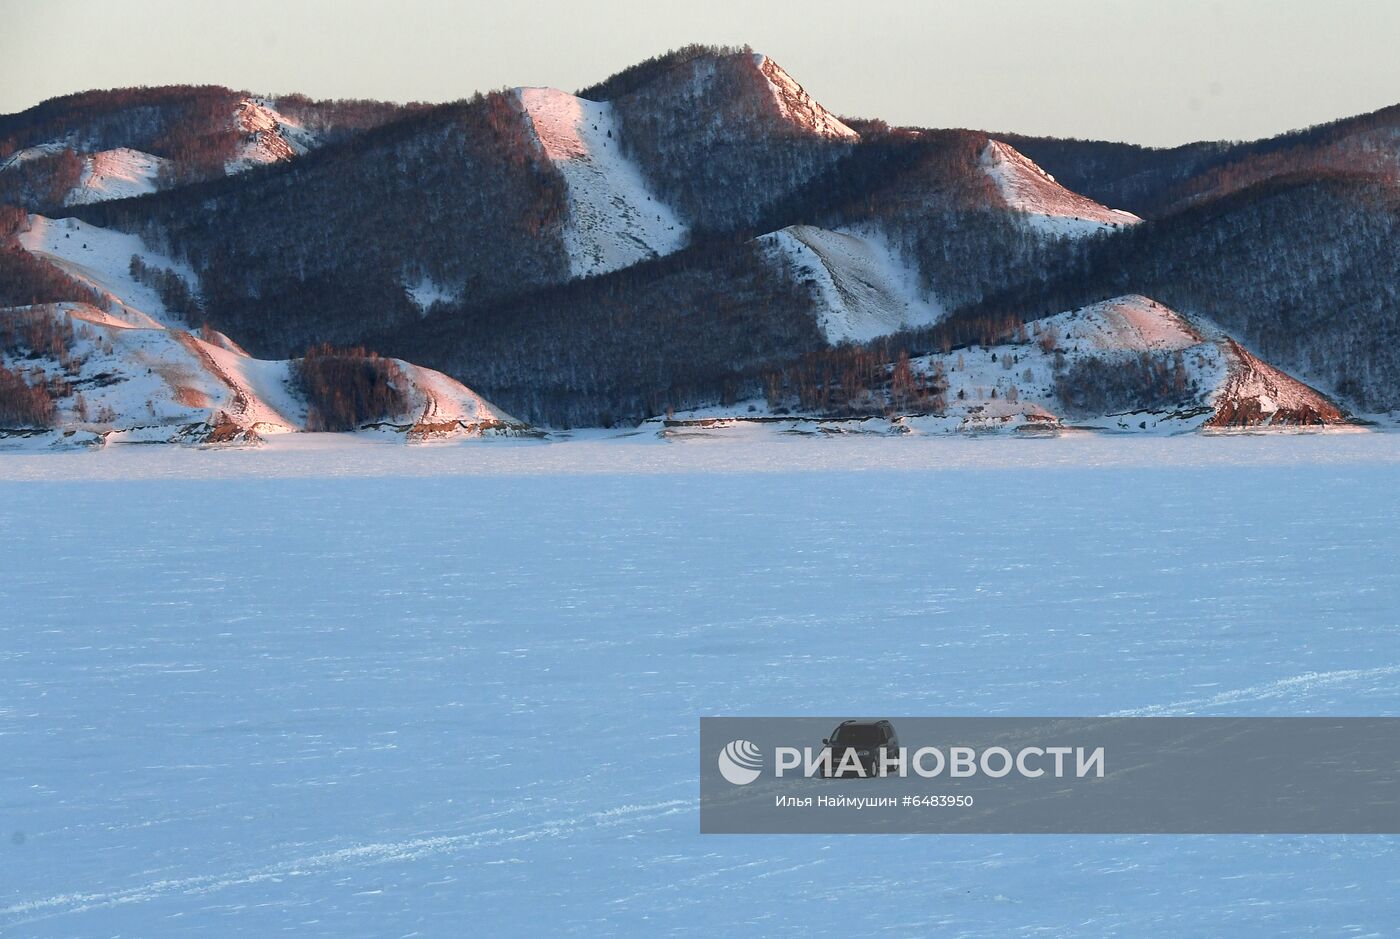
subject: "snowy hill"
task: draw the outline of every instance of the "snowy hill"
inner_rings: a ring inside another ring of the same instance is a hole
[[[863,414],[841,417],[760,401],[741,401],[732,406],[695,408],[654,423],[667,438],[712,433],[717,429],[770,427],[782,432],[921,434],[1026,432],[1047,433],[1082,430],[1163,434],[1255,428],[1295,428],[1349,424],[1346,414],[1324,395],[1262,361],[1208,323],[1193,321],[1145,296],[1127,295],[1035,321],[998,342],[910,359],[911,374],[943,392],[924,404],[901,408],[881,399]]]
[[[54,396],[56,430],[44,433],[18,428],[0,428],[0,438],[38,443],[96,444],[141,442],[223,443],[254,442],[264,435],[297,432],[308,428],[310,404],[294,376],[293,362],[252,359],[226,337],[211,331],[200,336],[155,325],[137,325],[89,304],[66,303],[0,310],[0,365],[32,386],[44,385]],[[405,381],[403,411],[363,423],[362,428],[403,433],[411,441],[460,436],[521,433],[526,427],[467,388],[443,374],[398,360],[390,360]],[[37,351],[25,336],[57,336]]]
[[[655,63],[629,78],[624,73],[585,93],[590,100],[605,100],[613,105],[614,126],[621,130],[623,151],[636,163],[652,188],[683,221],[700,231],[723,231],[755,223],[765,206],[792,193],[847,154],[860,140],[859,135],[825,108],[770,58],[748,51],[702,48],[679,60]]]
[[[602,274],[680,249],[688,232],[669,207],[648,188],[639,168],[622,154],[618,129],[611,102],[593,102],[549,88],[520,88],[517,92],[543,154],[560,170],[568,188],[569,212],[564,239],[573,277]]]
[[[18,200],[28,208],[84,205],[154,193],[162,180],[187,182],[221,174],[233,175],[258,166],[293,159],[324,143],[325,134],[278,110],[275,101],[217,88],[183,90],[154,88],[97,92],[72,97],[79,99],[111,99],[105,107],[93,100],[87,100],[67,112],[60,106],[36,108],[38,116],[15,115],[14,131],[6,140],[4,116],[0,116],[0,154],[10,145],[16,150],[0,161],[0,183],[19,184],[25,198]],[[319,103],[297,101],[314,119],[328,110]],[[77,162],[65,172],[60,165],[64,157]]]
[[[66,197],[65,203],[70,205],[85,204],[112,199],[129,198],[155,192],[161,168],[169,163],[165,160],[141,151],[128,148],[117,148],[84,156],[82,174],[78,183]]]
[[[762,237],[760,241],[773,247],[803,281],[813,284],[816,293],[818,324],[829,342],[865,342],[906,328],[934,323],[944,314],[936,299],[925,296],[918,284],[918,274],[873,231],[862,235],[799,224]]]
[[[189,331],[199,312],[199,280],[187,266],[148,248],[138,236],[100,228],[72,218],[57,220],[32,215],[17,241],[25,250],[65,272],[95,293],[101,304],[69,302],[0,309],[0,370],[29,386],[46,389],[53,402],[53,433],[18,433],[23,439],[74,443],[142,442],[253,443],[261,436],[310,429],[312,407],[305,384],[296,380],[292,361],[254,359],[229,337],[206,326],[197,335]],[[401,405],[395,412],[361,422],[360,427],[404,433],[409,440],[522,432],[528,428],[447,375],[400,360],[388,359],[382,371],[396,386]],[[33,424],[0,429],[12,436]],[[171,297],[183,298],[184,306],[173,306]]]
[[[1033,322],[1027,330],[1001,343],[924,357],[914,364],[926,372],[940,372],[947,380],[947,415],[937,420],[959,430],[1075,425],[1108,429],[1166,432],[1246,426],[1289,426],[1345,422],[1345,415],[1327,397],[1264,363],[1209,324],[1192,321],[1147,297],[1128,295]]]
[[[18,236],[20,245],[36,256],[48,261],[98,292],[106,302],[111,315],[130,325],[159,328],[163,325],[193,326],[190,309],[170,309],[156,289],[135,279],[132,273],[132,258],[139,258],[150,269],[172,272],[184,282],[192,296],[198,295],[198,278],[189,267],[150,249],[138,236],[94,226],[75,218],[54,220],[38,215],[30,215],[27,229]]]
[[[25,147],[16,151],[0,161],[0,173],[20,168],[27,163],[55,155],[67,148],[67,144],[60,142],[49,142],[41,144]]]
[[[1009,145],[992,139],[981,154],[981,166],[1008,207],[1025,215],[1028,222],[1038,231],[1057,236],[1077,237],[1136,224],[1142,220],[1130,212],[1108,208],[1059,184],[1054,177]]]

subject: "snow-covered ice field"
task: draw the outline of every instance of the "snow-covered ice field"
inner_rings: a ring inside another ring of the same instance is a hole
[[[1224,715],[1380,715],[1400,712],[1400,434],[1344,434],[1155,439],[742,439],[671,441],[589,439],[547,444],[488,441],[424,448],[292,438],[258,452],[135,447],[98,453],[0,454],[0,934],[18,936],[847,935],[1389,936],[1400,921],[1400,839],[1388,837],[699,836],[697,718],[713,714]]]

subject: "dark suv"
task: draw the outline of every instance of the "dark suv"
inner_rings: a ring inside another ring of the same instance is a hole
[[[837,771],[845,758],[848,768],[844,776],[854,777],[860,775],[848,767],[852,759],[859,762],[865,776],[882,775],[880,763],[881,751],[886,751],[893,759],[899,748],[898,736],[889,720],[847,720],[838,725],[829,737],[822,741],[830,752],[829,777],[840,778],[843,774]],[[847,751],[854,751],[854,757],[846,757]]]

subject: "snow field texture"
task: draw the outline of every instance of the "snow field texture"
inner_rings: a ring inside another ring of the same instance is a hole
[[[891,934],[1168,936],[1386,934],[1400,917],[1398,840],[1388,837],[700,837],[696,827],[697,718],[711,714],[1222,715],[1391,715],[1400,704],[1400,513],[1392,496],[1400,471],[1400,437],[1371,434],[1187,438],[935,439],[582,439],[558,446],[504,441],[419,449],[280,437],[268,450],[207,452],[170,448],[5,456],[0,472],[0,646],[0,792],[0,932],[21,936],[510,935],[848,934],[851,914],[880,900]]]
[[[933,324],[946,313],[936,298],[927,297],[919,286],[917,270],[896,254],[876,231],[860,233],[828,230],[808,225],[795,225],[762,237],[758,240],[778,250],[800,279],[812,282],[816,287],[818,324],[829,343],[866,342],[907,328]]]
[[[562,173],[568,190],[569,217],[563,238],[574,278],[605,273],[678,250],[685,243],[687,230],[668,206],[650,191],[640,169],[622,154],[620,132],[615,120],[611,103],[590,101],[550,88],[520,88],[517,92],[544,154]]]
[[[149,267],[173,271],[197,294],[199,285],[198,276],[187,265],[150,249],[139,236],[91,225],[76,218],[52,219],[38,215],[29,215],[29,230],[19,234],[20,244],[36,256],[51,262],[70,275],[97,290],[106,302],[108,311],[131,325],[151,327],[173,326],[190,328],[177,314],[185,311],[169,311],[155,289],[137,281],[131,274],[131,258],[138,257]]]

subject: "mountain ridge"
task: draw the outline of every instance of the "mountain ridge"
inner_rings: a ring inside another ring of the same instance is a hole
[[[122,198],[50,207],[49,218],[71,219],[96,242],[135,237],[138,260],[116,289],[33,234],[41,216],[14,215],[0,260],[0,303],[98,302],[141,311],[142,277],[188,308],[175,318],[189,327],[204,323],[268,360],[291,360],[317,344],[362,345],[445,372],[533,423],[564,426],[629,422],[751,398],[778,377],[822,369],[834,415],[877,399],[894,408],[891,383],[899,359],[981,349],[1020,328],[1111,296],[1156,296],[1198,321],[1219,322],[1238,350],[1222,354],[1267,385],[1295,373],[1370,411],[1400,404],[1400,341],[1366,349],[1347,317],[1324,315],[1338,302],[1365,305],[1358,287],[1372,287],[1376,309],[1348,317],[1390,336],[1400,284],[1376,253],[1396,219],[1393,206],[1364,187],[1385,186],[1399,145],[1387,110],[1251,145],[1199,144],[1167,151],[951,129],[904,128],[831,114],[772,59],[747,47],[695,47],[642,62],[576,94],[526,87],[425,108],[350,102],[343,110],[296,97],[238,100],[234,164],[263,164],[230,176],[228,159],[212,177],[143,189],[139,172],[108,184]],[[1260,290],[1233,265],[1178,262],[1203,250],[1248,258],[1253,269],[1273,271],[1272,288]],[[1330,261],[1294,220],[1330,210]],[[72,175],[71,150],[50,150],[13,162],[11,176],[31,181],[30,164],[47,160]],[[1344,410],[1320,398],[1298,413],[1322,424],[1344,418]],[[93,99],[76,96],[94,115],[93,141],[114,126]],[[1240,406],[1230,413],[1267,425],[1278,409]],[[24,187],[10,186],[0,200],[24,210]],[[228,98],[206,91],[206,111],[222,113]],[[1313,192],[1345,177],[1332,201]],[[1320,277],[1287,262],[1301,251]],[[1322,326],[1305,333],[1287,324],[1305,320]],[[1265,211],[1272,228],[1245,222]]]

